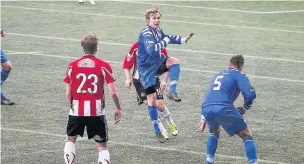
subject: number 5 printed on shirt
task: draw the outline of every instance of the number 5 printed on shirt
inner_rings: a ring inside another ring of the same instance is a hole
[[[221,84],[221,80],[222,80],[224,76],[222,75],[218,75],[220,76],[217,76],[214,82],[214,84],[218,85],[214,87],[213,90],[220,90]]]

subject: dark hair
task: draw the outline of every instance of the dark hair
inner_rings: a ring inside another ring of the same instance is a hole
[[[235,66],[240,69],[242,66],[243,68],[244,62],[244,57],[241,55],[235,55],[233,56],[232,56],[230,60],[230,64]]]
[[[81,46],[82,46],[85,53],[88,54],[94,54],[97,50],[98,38],[94,35],[87,35],[89,36],[84,36],[81,40]]]

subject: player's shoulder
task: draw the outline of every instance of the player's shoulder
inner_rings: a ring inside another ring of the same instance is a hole
[[[100,67],[110,67],[110,63],[109,62],[102,59],[97,58],[95,59],[97,63],[98,63]]]
[[[150,35],[152,35],[152,32],[149,26],[148,25],[144,27],[141,32],[141,35],[145,36]]]

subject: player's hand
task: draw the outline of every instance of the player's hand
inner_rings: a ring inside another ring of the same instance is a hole
[[[114,112],[114,116],[115,124],[117,124],[122,118],[121,109],[116,109]]]
[[[206,120],[205,119],[201,119],[198,124],[196,128],[196,132],[201,133],[203,132],[206,126]]]
[[[126,80],[125,85],[129,90],[132,84],[132,80]]]
[[[243,115],[247,112],[246,111],[243,107],[238,107],[237,109],[240,114]]]
[[[162,92],[166,91],[167,89],[167,82],[164,80],[163,79],[160,85],[160,88]]]
[[[184,42],[186,43],[193,37],[194,33],[191,33],[186,37]]]
[[[1,37],[4,37],[4,33],[5,34],[3,29],[1,29]]]

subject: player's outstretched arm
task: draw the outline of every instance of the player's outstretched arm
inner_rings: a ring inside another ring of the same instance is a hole
[[[110,95],[111,96],[116,107],[115,111],[114,112],[114,116],[115,124],[119,122],[122,119],[121,108],[120,104],[119,99],[115,85],[115,84],[116,83],[112,82],[107,84],[108,86],[108,87]]]
[[[143,42],[148,54],[152,56],[153,55],[159,55],[160,50],[166,48],[168,44],[170,41],[171,40],[167,37],[164,37],[161,41],[157,42],[155,40],[152,34],[152,32],[148,31],[143,33]]]

